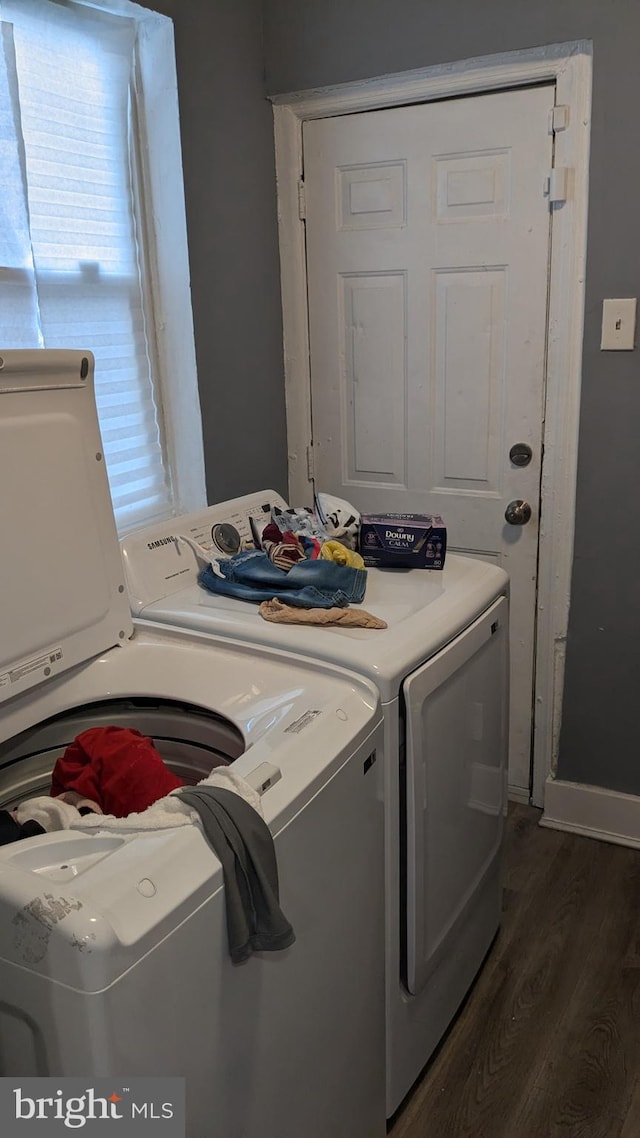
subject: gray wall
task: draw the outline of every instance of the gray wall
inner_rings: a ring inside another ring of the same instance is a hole
[[[602,298],[640,295],[640,145],[636,120],[640,101],[640,3],[636,0],[434,0],[264,0],[266,85],[270,94],[303,89],[503,51],[581,38],[594,40],[594,86],[587,293],[574,570],[559,775],[564,778],[640,794],[640,726],[635,714],[640,698],[640,605],[637,598],[640,579],[640,381],[638,353],[602,353],[598,350]]]
[[[144,0],[144,5],[174,19],[192,296],[209,502],[214,502],[269,485],[286,494],[287,479],[281,319],[272,114],[265,97],[263,70],[262,13],[260,0]]]

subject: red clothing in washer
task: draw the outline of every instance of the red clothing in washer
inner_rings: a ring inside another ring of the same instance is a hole
[[[97,803],[105,813],[121,817],[143,810],[176,788],[183,785],[183,781],[169,771],[150,739],[132,729],[109,726],[89,729],[78,736],[56,763],[53,771],[51,793],[54,797],[71,790]]]

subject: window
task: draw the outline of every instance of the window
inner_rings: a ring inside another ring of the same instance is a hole
[[[159,191],[159,202],[154,197],[153,125],[144,122],[144,78],[158,61],[148,58],[160,41],[167,68],[168,21],[149,12],[145,36],[140,38],[139,21],[128,14],[142,10],[119,0],[117,14],[72,1],[61,4],[51,0],[0,0],[0,342],[4,347],[73,347],[92,350],[96,359],[96,397],[117,527],[123,531],[204,503],[202,456],[193,351],[187,352],[186,369],[191,361],[191,384],[180,369],[180,389],[177,391],[170,356],[182,354],[180,345],[172,342],[172,331],[158,334],[157,304],[163,305],[162,251],[154,247],[142,220],[183,209],[182,188]],[[185,227],[182,215],[183,277],[186,279],[176,319],[183,319],[186,306],[191,331]],[[166,146],[166,115],[175,114],[173,135],[177,136],[177,101],[155,114]],[[152,156],[147,169],[138,160],[143,150]],[[184,327],[173,334],[174,341],[184,337]]]

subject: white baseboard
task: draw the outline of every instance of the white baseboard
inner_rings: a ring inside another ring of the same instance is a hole
[[[603,788],[546,778],[544,810],[540,826],[576,833],[600,840],[632,847],[640,848],[640,796],[625,794]]]
[[[509,785],[508,787],[507,794],[508,800],[511,801],[527,805],[530,803],[530,794],[528,789],[524,789],[520,787]]]

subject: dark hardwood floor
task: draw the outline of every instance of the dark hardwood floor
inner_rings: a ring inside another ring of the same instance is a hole
[[[390,1126],[391,1138],[640,1138],[640,851],[538,827],[540,811],[516,805],[510,811],[504,863],[505,904],[502,928],[475,986],[436,1055]]]

